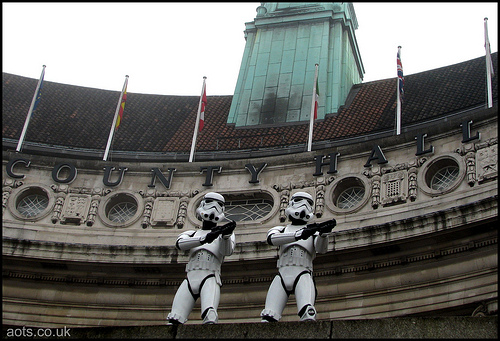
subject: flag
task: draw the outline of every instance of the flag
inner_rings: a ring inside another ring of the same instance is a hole
[[[191,149],[189,157],[189,162],[193,161],[198,131],[200,133],[203,128],[205,119],[204,118],[204,113],[207,100],[206,97],[206,78],[208,77],[203,77],[203,81],[202,90],[200,97],[198,109],[195,126],[193,134]]]
[[[201,102],[200,116],[199,123],[199,132],[201,132],[204,126],[204,122],[205,120],[204,116],[205,108],[207,100],[206,95],[206,86],[205,84],[203,91]]]
[[[312,91],[313,96],[311,106],[310,118],[308,138],[307,148],[307,152],[312,150],[312,144],[313,130],[314,120],[317,119],[318,102],[319,98],[318,77],[318,64],[315,64],[315,74],[313,84],[313,93]]]
[[[43,84],[45,69],[45,65],[42,72],[42,75],[40,80],[40,84],[37,92],[35,102],[33,107],[32,114],[36,109],[41,100],[41,92]]]
[[[487,22],[488,18],[484,18],[484,26],[485,44],[485,48],[486,56],[485,54],[486,62],[486,66],[487,96],[487,100],[488,108],[491,108],[493,106],[492,101],[492,77],[494,76],[494,72],[493,65],[491,57],[490,45],[488,35],[487,26]]]
[[[397,58],[397,68],[398,82],[398,86],[401,104],[403,102],[404,98],[404,82],[403,69],[401,59],[401,46],[398,47]]]
[[[127,74],[126,77],[115,112],[113,119],[113,124],[111,127],[106,148],[104,153],[103,160],[106,161],[108,156],[113,138],[114,133],[117,129],[121,122],[127,96],[126,90],[127,91],[128,80],[129,76]]]
[[[398,46],[397,59],[397,96],[395,125],[396,127],[396,135],[399,135],[401,132],[401,108],[404,98],[404,82],[403,69],[401,59],[401,46]]]
[[[125,88],[121,101],[120,107],[119,111],[115,128],[115,130],[117,130],[123,118],[123,114],[126,101],[127,97],[127,86],[126,84]]]
[[[24,140],[29,123],[34,111],[35,111],[41,99],[41,93],[43,82],[45,70],[46,65],[43,65],[43,67],[41,75],[30,106],[21,134],[18,144],[16,148],[16,151],[21,151],[22,144]]]
[[[319,89],[318,78],[316,78],[316,88],[315,99],[314,116],[315,121],[317,118],[318,109],[319,95]]]

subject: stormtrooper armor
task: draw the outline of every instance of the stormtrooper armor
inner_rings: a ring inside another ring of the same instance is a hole
[[[290,294],[295,294],[300,321],[316,321],[316,313],[314,305],[316,295],[316,290],[313,278],[313,261],[317,253],[326,253],[328,248],[328,236],[336,223],[334,219],[320,224],[306,224],[313,218],[313,201],[312,196],[304,192],[296,192],[291,198],[285,212],[291,222],[288,226],[279,226],[269,229],[267,236],[267,242],[271,245],[279,247],[277,264],[278,274],[271,283],[266,299],[265,307],[261,314],[262,322],[275,322],[281,320],[281,315]]]
[[[225,256],[231,255],[235,246],[235,237],[233,231],[237,224],[232,221],[218,228],[216,224],[224,218],[224,197],[217,193],[212,192],[205,195],[196,212],[201,217],[203,224],[201,230],[183,232],[177,237],[176,246],[179,250],[189,250],[189,260],[186,266],[187,278],[182,282],[177,291],[174,298],[171,311],[166,318],[168,322],[174,324],[181,324],[185,323],[197,299],[200,298],[203,323],[218,323],[218,317],[217,310],[220,298],[221,276],[221,266]]]

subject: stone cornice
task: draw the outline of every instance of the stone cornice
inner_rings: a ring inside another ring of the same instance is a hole
[[[65,266],[42,262],[43,267],[50,268],[41,271],[37,269],[4,269],[2,274],[4,278],[86,284],[91,285],[132,286],[178,286],[182,283],[184,266],[168,264],[161,266],[148,266],[144,263],[139,266],[133,266],[129,269],[130,273],[123,274],[119,277],[114,273],[109,276],[100,276],[80,274],[57,274],[58,270],[65,270]],[[342,263],[342,256],[334,254],[336,261],[329,263],[327,267],[323,262],[314,272],[314,277],[319,278],[325,276],[359,273],[367,271],[386,270],[393,267],[411,264],[430,260],[441,259],[448,256],[453,257],[465,252],[487,252],[494,246],[498,244],[498,238],[495,234],[470,240],[448,247],[443,248],[438,245],[431,249],[403,255],[399,255],[376,261],[371,261],[366,258],[360,258],[357,262],[344,265],[334,265]],[[225,284],[236,284],[265,283],[270,282],[275,275],[274,271],[275,259],[271,258],[264,262],[267,266],[252,266],[259,269],[259,275],[247,271],[247,276],[234,275],[233,271],[242,265],[225,263],[224,268],[225,277],[222,281]],[[176,270],[169,269],[176,275],[165,275],[164,268],[172,265]],[[322,257],[332,257],[330,253]],[[10,257],[6,257],[7,263]]]

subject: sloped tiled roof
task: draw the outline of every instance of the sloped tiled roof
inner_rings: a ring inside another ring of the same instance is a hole
[[[96,89],[44,81],[42,99],[30,122],[25,141],[50,145],[99,150],[105,149],[120,92]],[[122,124],[114,136],[113,150],[119,151],[164,153],[168,152],[189,153],[199,100],[199,96],[175,96],[128,93]],[[405,101],[403,107],[402,124],[416,123],[480,105],[485,103],[485,57],[475,59],[441,68],[405,76]],[[393,129],[396,103],[396,77],[355,85],[352,90],[354,97],[351,103],[340,109],[338,113],[327,115],[325,119],[315,122],[314,142],[334,140]],[[307,142],[308,122],[281,125],[277,126],[236,128],[226,123],[233,96],[208,96],[205,114],[206,121],[204,130],[198,135],[196,151],[252,149],[303,144]],[[15,140],[19,139],[32,98],[38,80],[10,74],[3,72],[2,138]],[[493,79],[493,98],[497,100],[497,75]],[[492,57],[495,71],[497,69],[497,52]]]

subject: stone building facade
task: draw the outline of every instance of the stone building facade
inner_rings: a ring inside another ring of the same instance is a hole
[[[315,259],[314,275],[317,288],[316,308],[319,320],[451,315],[474,316],[497,314],[498,252],[497,240],[498,148],[497,75],[493,76],[494,106],[486,108],[484,90],[483,57],[467,62],[406,77],[407,85],[402,134],[394,135],[395,79],[353,85],[344,106],[315,123],[313,151],[305,152],[307,122],[239,128],[227,122],[232,96],[208,96],[206,117],[213,117],[199,137],[195,162],[187,162],[198,98],[128,94],[123,123],[116,135],[115,149],[107,161],[101,161],[109,127],[102,120],[102,108],[116,106],[116,92],[46,82],[38,114],[50,113],[57,123],[48,125],[43,118],[34,117],[22,152],[14,151],[32,94],[26,93],[37,81],[3,73],[3,215],[3,324],[46,327],[149,325],[164,324],[176,290],[183,279],[188,254],[174,248],[178,234],[201,225],[194,212],[204,194],[213,190],[225,195],[227,216],[237,221],[235,252],[223,263],[219,322],[259,322],[269,284],[276,273],[277,249],[266,243],[266,233],[271,227],[286,224],[284,209],[294,191],[306,191],[314,197],[316,222],[335,218],[338,224],[330,238],[329,251]],[[283,321],[298,320],[293,295],[283,312]],[[172,114],[171,121],[154,125],[146,120],[165,110]],[[444,76],[457,82],[436,92],[435,83]],[[198,303],[187,323],[201,323]],[[85,107],[68,105],[87,95],[89,100]],[[497,53],[492,55],[496,69]]]

